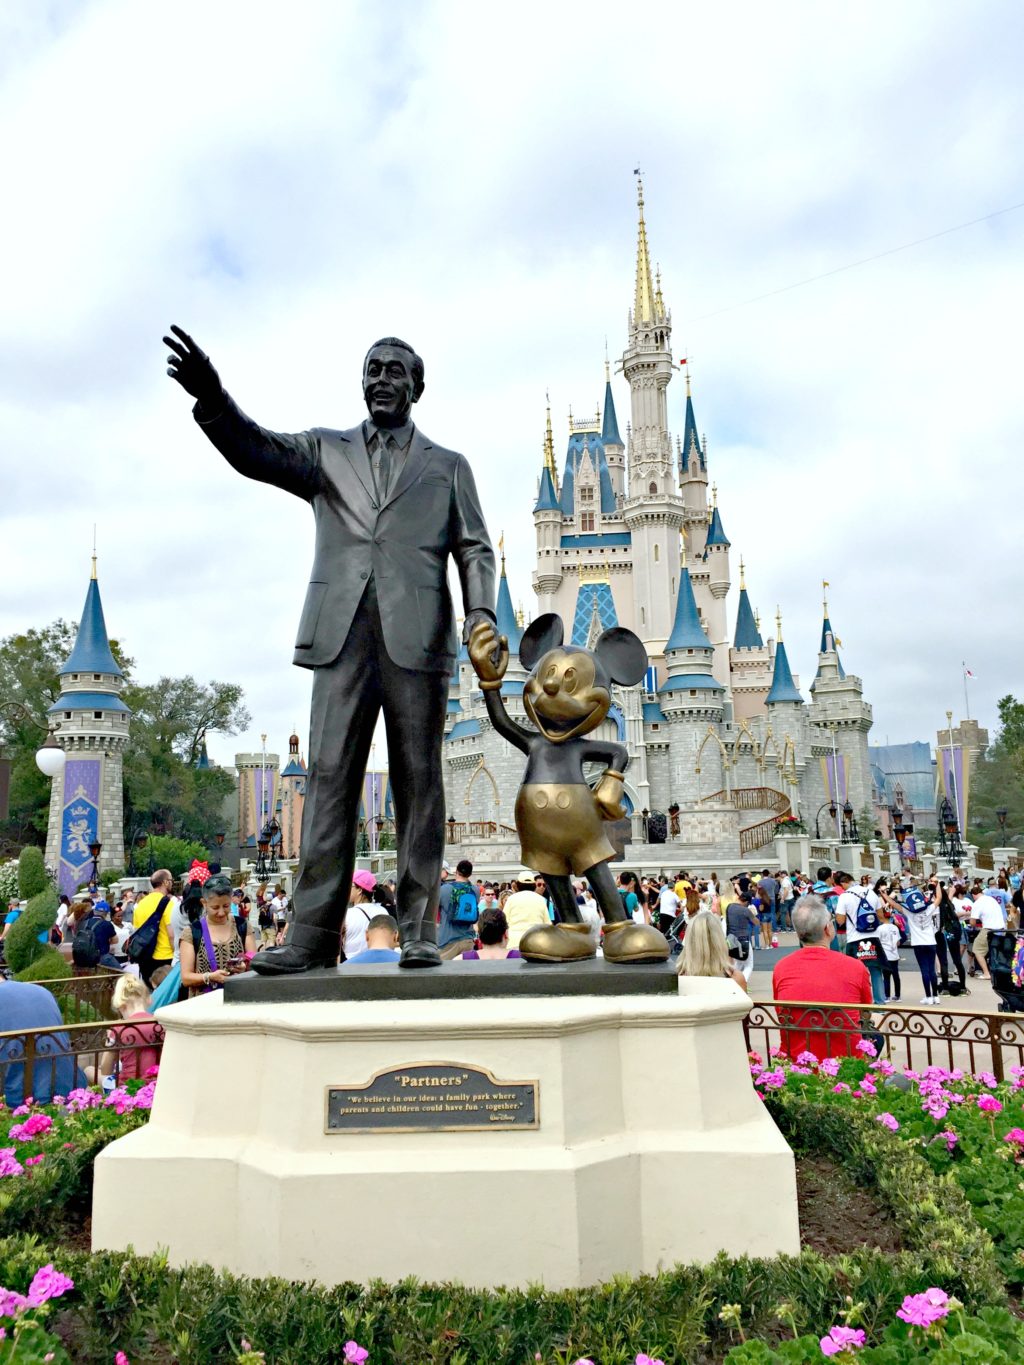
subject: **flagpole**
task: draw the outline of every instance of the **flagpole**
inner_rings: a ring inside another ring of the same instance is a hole
[[[969,721],[970,717],[968,694],[968,676],[965,662],[962,662],[963,681],[965,700],[965,719]]]

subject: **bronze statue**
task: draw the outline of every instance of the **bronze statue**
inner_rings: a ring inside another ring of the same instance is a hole
[[[311,714],[309,778],[303,816],[301,873],[294,892],[295,919],[285,946],[257,954],[252,967],[261,974],[296,972],[335,963],[353,874],[360,796],[377,715],[384,711],[398,836],[397,901],[402,968],[439,965],[435,916],[444,844],[444,810],[441,753],[448,687],[456,656],[454,614],[446,576],[449,556],[458,566],[468,633],[477,625],[494,622],[495,562],[470,467],[462,455],[433,443],[411,422],[411,408],[424,392],[424,363],[407,343],[391,336],[371,345],[363,365],[363,389],[369,419],[345,431],[316,428],[293,435],[266,430],[248,418],[227,394],[212,363],[187,333],[172,326],[168,373],[195,398],[194,419],[232,466],[245,476],[275,485],[311,503],[316,527],[314,561],[292,662],[315,670]]]
[[[610,684],[632,685],[642,680],[648,663],[645,649],[635,633],[617,626],[602,633],[592,651],[576,645],[562,648],[563,624],[558,615],[546,614],[534,621],[522,636],[519,660],[532,671],[524,690],[524,707],[537,732],[528,731],[509,718],[499,693],[509,657],[507,637],[496,638],[494,627],[486,621],[476,623],[469,637],[469,654],[481,682],[489,717],[496,731],[527,755],[527,767],[514,810],[524,864],[544,874],[561,922],[530,927],[519,942],[520,953],[530,961],[560,962],[595,956],[596,944],[579,912],[570,874],[587,878],[604,917],[604,957],[611,962],[665,961],[670,948],[656,927],[629,920],[608,863],[616,855],[604,829],[607,822],[623,818],[622,795],[628,752],[621,743],[585,738],[605,720],[611,703]],[[603,762],[606,769],[594,789],[585,781],[584,763]]]

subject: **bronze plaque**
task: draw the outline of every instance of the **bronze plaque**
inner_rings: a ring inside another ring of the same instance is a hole
[[[378,1072],[368,1082],[349,1086],[328,1086],[325,1094],[325,1129],[326,1133],[436,1131],[498,1131],[510,1129],[536,1129],[539,1125],[539,1082],[500,1082],[488,1070],[456,1063],[417,1063]]]

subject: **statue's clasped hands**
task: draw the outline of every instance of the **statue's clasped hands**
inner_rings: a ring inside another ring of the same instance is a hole
[[[477,623],[471,631],[468,644],[469,656],[482,687],[484,691],[500,689],[509,660],[508,638],[504,635],[499,637],[492,623],[485,620]]]

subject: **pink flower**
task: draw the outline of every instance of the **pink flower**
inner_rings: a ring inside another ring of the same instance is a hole
[[[896,1068],[888,1061],[884,1059],[877,1059],[869,1064],[871,1070],[885,1077],[892,1076],[895,1072]]]
[[[958,1144],[959,1140],[958,1135],[952,1130],[944,1130],[937,1135],[935,1141],[944,1141],[949,1152],[952,1152],[953,1148]]]
[[[645,1353],[640,1353],[636,1356],[635,1365],[664,1365],[664,1362],[659,1358],[655,1358],[651,1357]]]
[[[977,1100],[977,1106],[980,1111],[994,1115],[1002,1112],[1003,1106],[1001,1102],[993,1096],[985,1094],[979,1096]]]
[[[1024,1128],[1016,1127],[1009,1130],[1004,1136],[1004,1141],[1020,1145],[1024,1145]]]
[[[748,1057],[751,1064],[757,1065],[762,1063],[763,1059],[760,1054],[755,1051],[748,1052]]]
[[[786,1056],[785,1050],[780,1047],[776,1046],[771,1048],[770,1053],[771,1056],[777,1058],[782,1058]]]
[[[368,1358],[369,1354],[369,1350],[359,1346],[354,1340],[350,1340],[345,1343],[343,1350],[343,1359],[346,1365],[362,1365]]]
[[[589,1358],[579,1358],[573,1365],[595,1365],[595,1363]]]
[[[863,1056],[868,1056],[873,1057],[877,1056],[877,1049],[873,1043],[866,1039],[861,1039],[856,1045],[856,1051],[860,1052]]]
[[[775,1089],[780,1089],[784,1087],[786,1082],[786,1074],[781,1068],[777,1068],[771,1071],[766,1071],[760,1074],[756,1080],[756,1084]]]
[[[17,1141],[29,1141],[48,1132],[53,1126],[53,1120],[47,1115],[36,1113],[27,1118],[24,1123],[11,1127],[8,1136]]]
[[[15,1317],[18,1313],[31,1306],[27,1298],[13,1291],[0,1287],[0,1317]]]
[[[23,1167],[16,1158],[14,1148],[1,1148],[0,1153],[0,1177],[9,1176],[17,1176],[23,1174]]]
[[[865,1076],[860,1083],[860,1089],[864,1094],[873,1095],[877,1094],[877,1087],[871,1077]]]
[[[887,1128],[890,1132],[898,1132],[900,1125],[892,1113],[884,1112],[875,1116],[877,1121]]]
[[[943,1290],[933,1287],[918,1295],[906,1296],[901,1307],[895,1315],[910,1325],[926,1328],[946,1317],[949,1312],[949,1299]]]
[[[39,1154],[34,1156],[26,1158],[24,1162],[25,1166],[33,1166],[41,1163],[44,1159],[44,1154]]]
[[[995,1089],[998,1085],[998,1081],[993,1073],[988,1071],[977,1072],[975,1078],[977,1082],[991,1089]]]
[[[812,1052],[805,1050],[797,1056],[796,1061],[799,1065],[807,1067],[816,1067],[818,1063],[817,1055]]]
[[[850,1085],[840,1082],[832,1087],[833,1093],[850,1093]]]
[[[154,1077],[158,1075],[159,1071],[159,1066],[155,1065],[147,1069],[144,1074],[148,1077]]]
[[[830,1330],[828,1335],[820,1339],[820,1347],[823,1354],[830,1357],[845,1351],[849,1351],[864,1346],[866,1338],[865,1331],[858,1329],[852,1329],[842,1325],[835,1325]]]
[[[122,1351],[118,1350],[115,1355],[114,1360],[114,1365],[130,1365],[129,1357]],[[244,1342],[242,1347],[245,1347]]]
[[[56,1271],[52,1264],[47,1264],[37,1271],[29,1287],[28,1296],[29,1303],[33,1306],[39,1306],[53,1298],[60,1297],[74,1287],[74,1281],[61,1273]]]
[[[838,1075],[840,1064],[839,1059],[830,1057],[822,1060],[819,1067],[820,1071],[825,1075],[830,1077],[834,1077]]]

